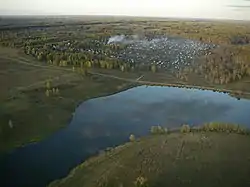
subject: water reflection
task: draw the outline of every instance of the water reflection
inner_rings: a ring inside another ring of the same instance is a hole
[[[98,153],[100,150],[120,144],[127,141],[130,133],[140,136],[147,134],[151,126],[156,125],[160,125],[168,127],[177,127],[184,123],[195,125],[201,124],[205,122],[218,121],[236,123],[247,125],[250,121],[249,110],[250,112],[250,101],[243,99],[239,101],[235,98],[229,96],[225,94],[196,90],[176,88],[158,87],[151,87],[141,86],[110,96],[89,100],[78,107],[72,120],[68,127],[58,132],[51,137],[39,143],[20,148],[8,155],[4,155],[0,159],[1,176],[3,176],[0,186],[44,186],[53,180],[66,176],[70,170],[91,155]]]

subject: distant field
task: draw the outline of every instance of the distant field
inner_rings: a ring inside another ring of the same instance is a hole
[[[249,176],[250,168],[250,149],[249,145],[250,141],[250,136],[224,133],[206,132],[207,133],[198,132],[193,133],[172,133],[165,135],[154,135],[140,139],[134,142],[119,146],[97,156],[89,159],[71,171],[66,178],[53,182],[49,187],[89,187],[93,186],[100,187],[106,186],[111,187],[143,187],[175,186],[173,187],[186,186],[198,187],[202,186],[207,187],[214,186],[249,186],[250,182]]]

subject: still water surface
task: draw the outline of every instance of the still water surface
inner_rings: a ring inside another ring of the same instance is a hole
[[[19,148],[7,155],[2,155],[0,161],[0,170],[2,178],[0,182],[0,186],[15,187],[21,186],[26,187],[32,186],[41,187],[56,179],[66,176],[70,170],[90,156],[99,152],[100,150],[120,144],[128,140],[129,135],[132,133],[138,137],[148,134],[151,126],[155,125],[159,125],[171,128],[175,128],[180,126],[184,123],[195,125],[199,125],[205,122],[213,122],[211,121],[237,123],[250,127],[250,100],[243,99],[239,100],[226,94],[190,89],[149,86],[141,86],[113,95],[89,100],[83,103],[76,109],[74,117],[69,125],[52,136],[38,143]]]

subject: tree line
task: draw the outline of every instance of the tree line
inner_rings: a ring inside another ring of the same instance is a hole
[[[237,49],[223,48],[225,49],[220,48],[215,50],[209,55],[200,58],[199,61],[192,66],[186,67],[182,70],[179,76],[183,78],[184,79],[188,79],[188,74],[196,73],[201,75],[208,81],[212,83],[219,84],[225,84],[239,80],[240,80],[247,76],[250,76],[250,53],[249,53],[245,50],[239,48],[236,50]]]

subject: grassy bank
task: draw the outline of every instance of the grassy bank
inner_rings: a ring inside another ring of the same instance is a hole
[[[139,187],[178,186],[247,186],[250,184],[249,175],[250,161],[249,163],[250,149],[249,145],[250,141],[250,136],[239,134],[238,126],[233,126],[227,125],[226,127],[218,124],[209,124],[198,130],[195,129],[191,131],[185,125],[180,132],[164,133],[155,134],[117,147],[110,151],[101,154],[86,161],[70,172],[66,178],[53,182],[50,187],[84,186],[109,187],[121,186],[124,187]]]

